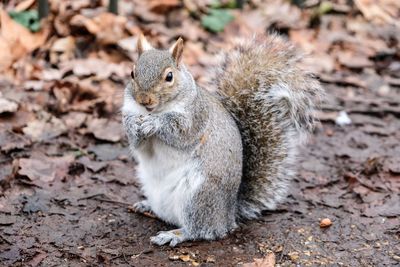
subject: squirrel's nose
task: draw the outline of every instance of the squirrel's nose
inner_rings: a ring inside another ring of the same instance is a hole
[[[147,94],[142,94],[138,96],[137,101],[140,104],[145,107],[147,111],[151,111],[154,110],[156,103],[155,97],[152,96]]]

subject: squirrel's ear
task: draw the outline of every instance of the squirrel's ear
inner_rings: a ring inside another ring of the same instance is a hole
[[[170,47],[169,51],[174,59],[177,65],[178,66],[179,66],[182,55],[183,49],[183,40],[181,37]]]
[[[154,49],[151,45],[147,40],[143,34],[141,33],[138,39],[137,44],[137,49],[139,56],[144,52],[149,50]]]

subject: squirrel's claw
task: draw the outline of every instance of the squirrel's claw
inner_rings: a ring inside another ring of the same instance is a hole
[[[157,120],[155,117],[151,116],[152,117],[148,116],[141,124],[141,132],[146,136],[150,136],[154,134],[157,130],[158,127]]]
[[[185,241],[188,240],[188,237],[185,230],[181,229],[177,229],[173,230],[167,231],[162,231],[158,233],[150,239],[151,243],[161,246],[169,243],[170,247],[175,247],[176,245]]]
[[[133,206],[133,210],[136,212],[141,213],[150,212],[152,211],[150,206],[148,202],[145,200],[137,202]]]

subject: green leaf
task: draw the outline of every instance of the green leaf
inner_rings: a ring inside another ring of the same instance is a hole
[[[37,10],[29,10],[31,11],[13,12],[15,11],[9,12],[10,17],[14,20],[20,24],[24,26],[33,32],[37,32],[40,28],[40,23],[39,16]]]
[[[236,0],[225,1],[222,4],[220,0],[213,0],[210,5],[210,7],[214,9],[227,8],[232,9],[237,8],[237,4]]]
[[[333,7],[332,3],[326,1],[322,1],[324,2],[321,2],[319,6],[317,11],[318,15],[320,15],[321,16],[330,12],[333,10]]]
[[[233,20],[233,16],[228,10],[222,9],[211,9],[208,15],[203,16],[201,20],[201,23],[204,28],[210,31],[215,32],[219,32],[223,31],[226,25]]]

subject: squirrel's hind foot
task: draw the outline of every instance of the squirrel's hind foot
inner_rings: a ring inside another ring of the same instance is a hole
[[[147,200],[143,200],[138,202],[133,205],[133,210],[138,213],[141,213],[152,212],[151,208]]]
[[[158,234],[150,239],[151,243],[161,246],[162,245],[168,244],[168,242],[171,247],[175,247],[178,244],[183,242],[189,239],[187,232],[184,229],[180,228],[181,229],[177,229],[168,231],[164,231],[158,232]]]

